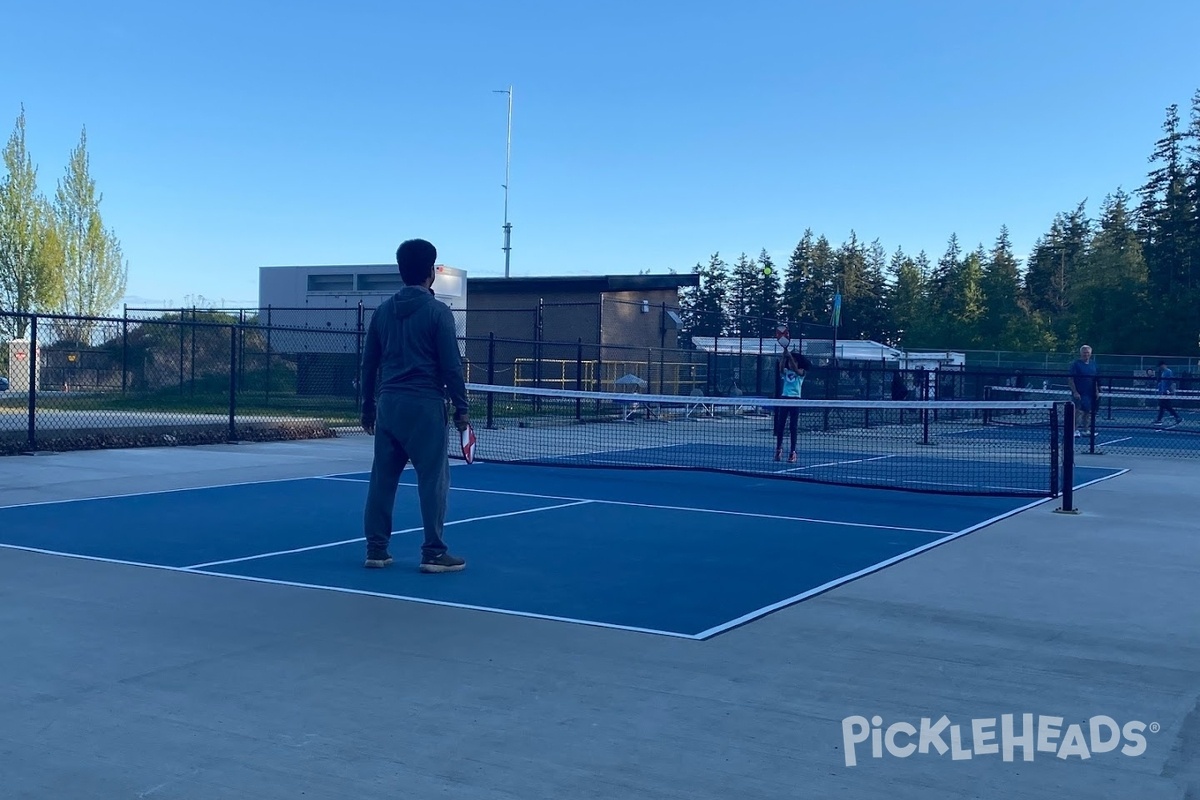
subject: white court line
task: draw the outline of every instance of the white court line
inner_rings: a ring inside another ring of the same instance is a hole
[[[841,465],[862,463],[881,460],[889,458],[897,457],[895,454],[883,456],[841,461],[830,462],[775,471],[775,474],[785,474],[810,469],[814,469]]]
[[[336,475],[345,473],[331,473],[323,475],[254,480],[243,481],[221,484],[194,486],[85,497],[38,501],[0,506],[0,510],[7,509],[103,500],[120,499],[133,497],[206,490],[265,484],[314,480],[333,480]],[[137,480],[136,477],[128,480]]]
[[[12,550],[86,561],[137,567],[189,575],[307,589],[326,591],[336,593],[407,601],[429,605],[494,613],[503,615],[582,625],[629,632],[650,634],[689,640],[698,640],[696,635],[580,619],[443,601],[426,598],[324,585],[293,582],[165,565],[123,560],[0,543],[0,549]]]
[[[502,615],[576,624],[594,627],[630,632],[651,634],[689,640],[699,640],[699,636],[690,634],[587,620],[520,611],[437,600],[427,598],[305,583],[194,570],[183,570],[189,574],[241,580],[289,587],[330,591],[339,593],[407,601],[428,605],[494,613]]]
[[[340,587],[291,582],[186,568],[144,563],[55,551],[45,549],[0,543],[0,548],[95,562],[115,564],[224,579],[319,590],[345,594],[403,600],[430,605],[489,612],[503,615],[577,624],[608,629],[650,634],[695,641],[702,641],[813,596],[837,587],[1009,517],[1050,501],[1055,498],[1044,498],[960,531],[941,539],[795,596],[749,613],[731,621],[696,634],[688,634],[563,617],[464,604]],[[1123,475],[1128,469],[1124,469],[1082,484],[1078,488],[1082,488]],[[354,480],[345,478],[329,478],[337,480]]]
[[[364,541],[364,537],[360,536],[352,539],[254,555],[193,565],[181,568],[187,571],[194,571],[212,567],[299,553],[347,545]],[[449,521],[444,523],[444,527],[534,513],[587,504],[592,501],[581,500],[552,506],[547,506]],[[393,531],[392,535],[423,531],[423,526]]]
[[[586,499],[552,495],[451,486],[450,490],[478,493],[552,500],[571,501],[649,509],[725,515],[793,522],[801,522],[837,526],[901,531],[944,535],[954,533],[953,531],[851,522],[847,521],[776,515],[755,512],[733,511],[705,508],[687,507],[590,498]],[[324,479],[363,483],[367,482],[360,479],[338,477]],[[414,484],[400,484],[413,488]]]
[[[1096,445],[1101,447],[1126,441],[1133,439],[1134,437],[1130,436],[1105,442],[1100,442]],[[1082,455],[1087,455],[1087,453],[1082,453]],[[1085,436],[1080,438],[1086,438]]]
[[[1042,505],[1058,498],[1042,498],[974,525],[935,541],[918,547],[807,591],[749,613],[729,622],[713,627],[693,636],[698,640],[704,640],[762,617],[773,612],[843,585],[912,557],[960,538],[1003,520]],[[1076,488],[1081,488],[1125,474],[1128,470],[1121,471],[1088,482]]]

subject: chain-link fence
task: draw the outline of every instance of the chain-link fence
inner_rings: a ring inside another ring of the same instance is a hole
[[[264,313],[195,309],[111,318],[0,314],[8,330],[25,330],[26,337],[0,342],[0,452],[278,440],[358,434],[362,397],[360,366],[371,310],[356,306],[325,326],[303,325],[304,317],[273,308]],[[654,347],[502,336],[492,333],[458,337],[466,381],[473,384],[691,397],[769,397],[775,395],[778,355],[764,350],[721,352],[685,346]],[[882,400],[919,399],[953,401],[1073,399],[1067,369],[952,367],[913,371],[891,361],[832,361],[832,339],[806,338],[805,349],[814,365],[804,379],[802,397],[815,400]],[[1200,375],[1169,361],[1174,375],[1164,380],[1156,368],[1100,367],[1100,395],[1095,413],[1082,419],[1080,454],[1122,453],[1200,456]],[[804,332],[807,337],[824,333],[818,326]]]

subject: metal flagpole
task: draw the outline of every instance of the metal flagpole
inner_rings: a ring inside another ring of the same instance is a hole
[[[510,178],[512,123],[513,88],[511,84],[507,90],[492,90],[496,93],[508,94],[508,125],[506,145],[506,163],[505,182],[503,186],[505,194],[504,207],[504,247],[502,248],[505,253],[505,277],[508,278],[510,274],[511,230],[511,225],[508,220],[508,198]]]

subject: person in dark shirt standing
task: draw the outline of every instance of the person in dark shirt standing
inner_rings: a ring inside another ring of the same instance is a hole
[[[1076,437],[1081,437],[1084,431],[1090,431],[1095,412],[1099,404],[1099,383],[1097,367],[1092,358],[1092,347],[1085,345],[1080,348],[1080,358],[1073,362],[1069,370],[1069,383],[1073,399],[1076,404]]]
[[[1170,397],[1175,392],[1175,381],[1173,373],[1167,366],[1165,361],[1159,361],[1158,366],[1158,377],[1157,392],[1160,397],[1158,405],[1158,411],[1154,426],[1162,426],[1164,415],[1169,413],[1173,417],[1175,426],[1182,423],[1182,418],[1172,405]]]
[[[364,516],[368,568],[384,568],[394,563],[389,553],[395,499],[401,474],[410,461],[416,473],[424,533],[420,571],[434,573],[463,570],[466,561],[450,554],[442,537],[449,484],[447,392],[455,410],[454,423],[459,432],[468,428],[469,410],[455,325],[450,308],[435,298],[432,288],[437,251],[429,241],[414,239],[399,245],[396,258],[405,287],[379,305],[367,330],[362,365],[363,406],[362,427],[374,437],[374,456]]]

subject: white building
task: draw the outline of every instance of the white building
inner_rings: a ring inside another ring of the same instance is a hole
[[[369,324],[373,309],[404,286],[397,265],[276,266],[260,268],[259,309],[262,322],[273,327],[303,328],[331,332],[324,335],[319,333],[281,332],[272,345],[277,352],[355,353],[357,345],[354,336],[345,336],[344,332],[357,330],[359,303],[364,307],[363,326]],[[454,310],[465,312],[467,305],[467,274],[465,270],[438,264],[433,288],[436,298]],[[466,313],[455,313],[459,339],[466,335]]]

